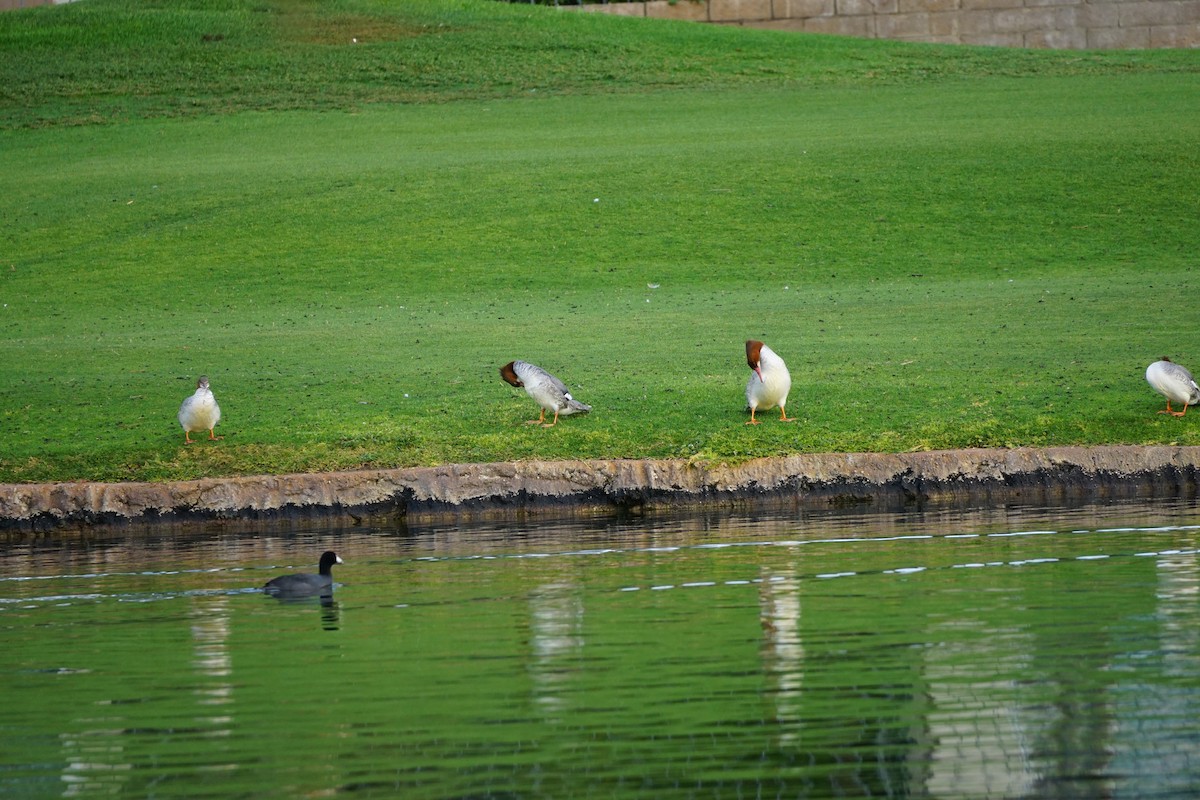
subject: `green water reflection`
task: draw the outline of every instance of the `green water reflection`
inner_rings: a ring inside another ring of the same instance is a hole
[[[7,797],[296,797],[341,795],[418,798],[741,797],[1193,797],[1200,788],[1200,570],[1197,563],[1200,513],[1188,503],[1060,511],[952,513],[880,517],[770,515],[397,530],[237,531],[6,543],[0,583],[0,670],[6,689],[0,717],[0,795]],[[283,603],[255,592],[268,577],[308,565],[327,546],[344,557],[333,600]]]

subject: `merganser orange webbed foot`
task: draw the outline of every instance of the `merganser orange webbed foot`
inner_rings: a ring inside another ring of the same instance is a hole
[[[1145,378],[1152,388],[1166,398],[1166,409],[1158,412],[1176,417],[1184,417],[1188,406],[1200,403],[1200,388],[1188,369],[1171,361],[1168,357],[1164,356],[1147,367]],[[1183,411],[1174,411],[1171,407],[1172,400],[1183,405]]]
[[[557,423],[558,416],[589,412],[592,407],[574,399],[564,383],[556,377],[538,366],[522,361],[512,361],[500,368],[501,378],[514,387],[524,388],[528,395],[538,403],[541,408],[541,415],[537,421],[530,421],[526,424],[538,424],[544,427],[554,427]],[[552,423],[545,423],[544,418],[547,411],[553,412],[554,416]]]
[[[752,417],[746,424],[760,424],[755,415],[758,409],[768,409],[778,406],[781,411],[781,421],[789,422],[795,420],[786,416],[785,408],[791,385],[790,375],[783,359],[762,342],[757,340],[747,340],[746,345],[746,361],[752,372],[746,387],[746,402]]]
[[[1188,403],[1185,403],[1182,411],[1175,411],[1171,409],[1170,401],[1168,400],[1166,409],[1156,412],[1159,414],[1168,414],[1175,417],[1183,417],[1186,413],[1188,407]]]
[[[186,398],[181,405],[177,415],[178,420],[185,433],[185,444],[196,443],[190,437],[191,432],[209,431],[211,441],[223,438],[215,435],[214,431],[215,425],[219,423],[221,416],[221,411],[209,386],[209,379],[205,376],[199,376],[194,394]]]

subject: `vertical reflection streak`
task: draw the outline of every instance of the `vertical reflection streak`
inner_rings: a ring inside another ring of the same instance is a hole
[[[952,797],[965,794],[1005,797],[1027,797],[1038,776],[1031,759],[1031,722],[1008,681],[996,680],[996,674],[1023,674],[1032,664],[1033,637],[1015,629],[993,630],[985,620],[964,617],[931,628],[930,640],[941,640],[940,646],[925,648],[924,670],[932,706],[927,722],[930,745],[930,757],[926,788],[932,797]]]
[[[583,646],[583,628],[584,606],[577,587],[565,580],[538,585],[530,594],[532,673],[535,706],[553,723],[566,706],[563,694],[572,673],[571,662],[579,656]]]
[[[779,730],[778,741],[782,747],[798,742],[800,730],[804,656],[804,648],[801,637],[801,608],[800,587],[795,564],[789,564],[786,570],[779,572],[765,570],[760,590],[760,621],[763,632],[762,647],[762,663],[771,690],[774,720]]]

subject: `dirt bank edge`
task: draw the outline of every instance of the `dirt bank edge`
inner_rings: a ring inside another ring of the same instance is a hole
[[[205,479],[166,483],[102,483],[0,484],[0,529],[46,530],[61,527],[332,515],[361,516],[419,516],[527,513],[549,508],[584,510],[732,504],[770,498],[808,506],[860,504],[881,509],[919,504],[1081,501],[1128,497],[1194,495],[1200,470],[1200,447],[1152,446],[1107,446],[960,450],[892,454],[832,453],[760,459],[737,465],[691,463],[685,460],[623,460],[529,461],[414,468]]]

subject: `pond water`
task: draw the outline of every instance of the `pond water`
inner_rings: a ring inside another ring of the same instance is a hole
[[[933,798],[1193,798],[1200,792],[1200,508],[1192,500],[1069,508],[962,510],[880,515],[784,510],[639,518],[334,529],[218,527],[183,532],[143,531],[6,538],[0,561],[0,797],[91,797],[716,798],[928,797]],[[324,548],[342,555],[332,598],[284,602],[258,592],[267,578],[311,570]]]

